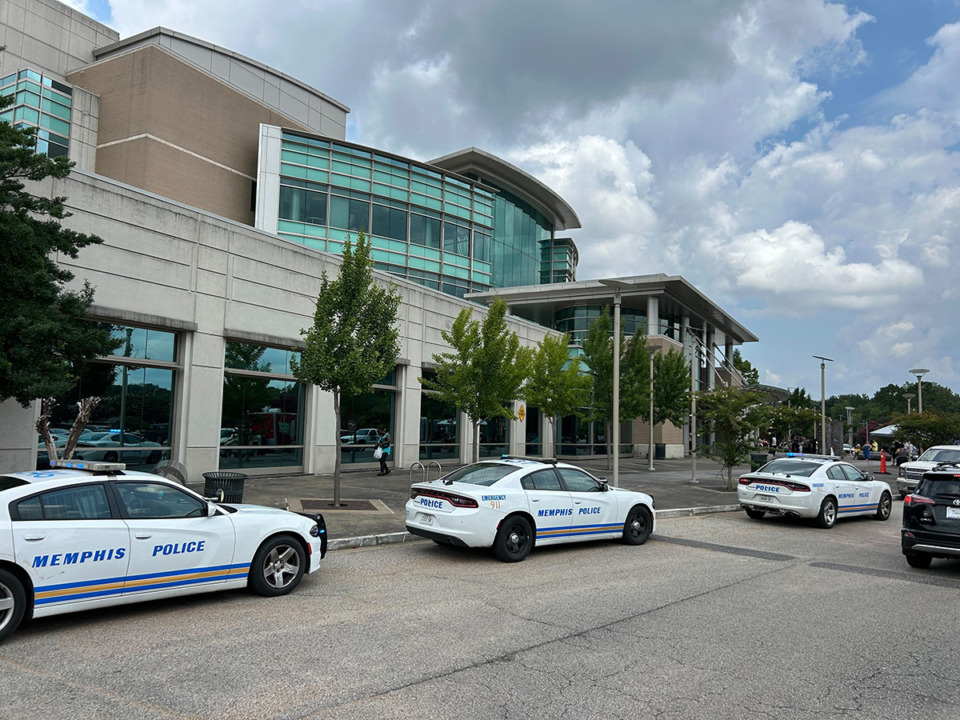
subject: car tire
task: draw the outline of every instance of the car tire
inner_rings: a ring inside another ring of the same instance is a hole
[[[262,544],[255,555],[250,570],[249,587],[260,596],[271,597],[285,595],[297,587],[305,571],[307,559],[302,546],[295,538],[289,535],[279,535],[268,540]]]
[[[13,574],[5,570],[0,570],[0,642],[2,642],[17,629],[24,616],[27,606],[26,593],[22,582]]]
[[[109,463],[114,463],[118,461],[118,454],[113,451],[105,453],[103,457],[103,461]]]
[[[832,497],[828,497],[823,500],[819,513],[816,518],[816,523],[819,528],[830,529],[836,524],[837,516],[837,501]]]
[[[745,508],[745,512],[749,518],[758,520],[763,518],[767,512],[764,511]]]
[[[882,521],[888,520],[891,514],[892,506],[892,498],[889,492],[883,492],[879,501],[877,510],[874,516],[875,519]]]
[[[641,545],[645,543],[651,534],[653,522],[649,509],[642,505],[632,507],[628,514],[624,525],[622,538],[625,543],[631,545]]]
[[[932,560],[932,556],[925,554],[911,553],[907,553],[905,557],[909,566],[918,569],[926,569],[930,567]]]
[[[514,515],[506,518],[502,523],[498,531],[493,544],[493,550],[496,557],[503,562],[520,562],[528,556],[533,546],[533,534],[530,522],[522,516]]]

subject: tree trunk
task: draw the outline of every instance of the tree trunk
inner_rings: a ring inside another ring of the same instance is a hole
[[[473,438],[472,461],[475,463],[479,461],[480,430],[482,419],[481,419],[474,422]]]
[[[63,459],[72,459],[80,435],[90,419],[93,412],[100,403],[100,398],[95,396],[84,398],[78,403],[78,414],[71,427],[63,452]]]
[[[36,428],[43,440],[47,449],[49,462],[51,463],[58,459],[56,447],[49,430],[50,430],[50,418],[53,410],[57,403],[53,397],[43,399],[41,407],[41,414],[36,423]]]
[[[335,414],[335,455],[334,478],[334,495],[333,502],[334,508],[340,508],[340,488],[341,456],[340,433],[341,421],[340,390],[337,388],[332,391]]]

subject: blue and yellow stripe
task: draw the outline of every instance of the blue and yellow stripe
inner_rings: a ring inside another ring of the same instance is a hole
[[[247,576],[250,567],[250,563],[205,567],[128,576],[44,586],[37,586],[35,594],[35,606],[45,605],[120,595],[131,595],[175,587],[193,586],[224,581]]]
[[[838,507],[838,514],[842,514],[859,512],[870,511],[876,511],[878,507],[878,503],[869,503],[865,504],[844,506]]]
[[[559,537],[578,537],[602,534],[607,534],[620,531],[623,527],[623,523],[611,523],[607,524],[599,524],[559,527],[538,529],[536,535],[538,539],[554,538]]]

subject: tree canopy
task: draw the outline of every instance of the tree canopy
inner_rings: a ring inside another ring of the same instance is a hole
[[[67,177],[73,164],[63,157],[51,158],[35,151],[35,130],[14,127],[6,121],[0,123],[0,301],[4,310],[0,317],[0,401],[13,398],[25,408],[35,399],[62,395],[74,386],[83,361],[113,352],[121,341],[111,337],[109,326],[86,321],[87,313],[95,292],[86,282],[81,290],[67,290],[63,287],[75,278],[73,274],[54,261],[56,255],[75,259],[82,248],[102,242],[98,236],[79,233],[62,227],[60,221],[70,216],[64,207],[65,197],[43,197],[30,192],[25,183]],[[13,96],[0,98],[0,108],[10,106]]]
[[[763,412],[759,404],[763,397],[761,393],[742,390],[736,387],[722,387],[711,391],[699,392],[697,396],[699,414],[704,421],[711,424],[712,430],[715,434],[715,444],[708,449],[708,456],[721,464],[721,472],[725,473],[725,483],[728,490],[733,489],[732,468],[748,459],[750,447],[749,434],[758,429],[763,420]]]
[[[759,382],[759,370],[753,367],[751,363],[742,357],[740,350],[738,348],[734,349],[732,361],[734,367],[740,374],[744,385],[757,385]]]
[[[523,390],[524,398],[530,405],[539,408],[544,417],[554,426],[557,417],[580,414],[589,403],[589,395],[591,384],[591,377],[582,372],[579,358],[571,358],[569,352],[569,334],[548,335],[539,343],[531,361],[530,375]]]
[[[394,286],[384,287],[373,278],[370,244],[360,230],[355,247],[349,239],[344,245],[338,277],[331,282],[323,272],[315,309],[313,326],[301,331],[305,344],[299,360],[291,360],[292,372],[301,381],[313,384],[332,394],[336,421],[334,426],[336,454],[334,476],[334,504],[340,506],[340,466],[339,429],[341,425],[341,395],[357,395],[369,391],[372,385],[394,368],[400,347],[396,317],[401,298],[399,291]]]

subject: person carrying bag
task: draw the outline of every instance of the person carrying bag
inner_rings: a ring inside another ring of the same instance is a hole
[[[374,458],[379,460],[380,466],[380,472],[376,475],[383,476],[391,473],[387,466],[386,461],[390,453],[391,443],[391,438],[389,434],[384,428],[380,430],[381,436],[374,454]]]

